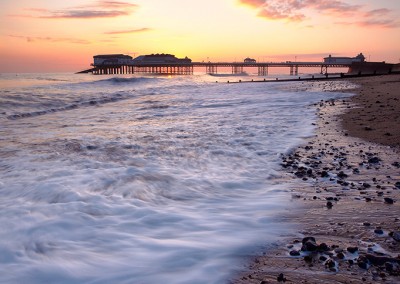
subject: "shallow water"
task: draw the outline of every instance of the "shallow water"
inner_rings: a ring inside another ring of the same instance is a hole
[[[215,83],[215,77],[200,75],[178,77],[102,76],[58,74],[23,74],[16,77],[3,74],[0,78],[0,211],[0,265],[0,282],[18,283],[220,283],[227,279],[245,255],[256,246],[270,242],[293,229],[278,219],[289,198],[288,185],[274,181],[279,169],[279,155],[292,149],[314,133],[315,109],[309,105],[323,99],[338,97],[344,94],[321,92],[324,85],[306,83],[240,84]],[[345,82],[334,82],[330,86],[344,87]]]

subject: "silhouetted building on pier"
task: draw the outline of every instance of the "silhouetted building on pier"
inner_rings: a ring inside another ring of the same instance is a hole
[[[256,63],[256,60],[248,57],[244,59],[244,63]]]
[[[329,56],[324,58],[324,63],[333,64],[350,64],[354,62],[365,62],[365,56],[361,53],[354,57],[334,57],[330,55]]]
[[[127,65],[131,64],[132,60],[132,57],[128,55],[118,54],[108,54],[106,55],[97,55],[93,56],[94,61],[93,66],[101,66],[106,65],[110,66],[123,65]]]
[[[144,55],[136,57],[133,61],[134,64],[189,64],[193,61],[187,57],[186,57],[182,59],[178,58],[174,55],[170,54],[151,54],[149,55]]]

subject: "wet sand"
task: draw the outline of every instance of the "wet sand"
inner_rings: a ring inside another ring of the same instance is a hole
[[[265,249],[261,256],[249,257],[250,261],[230,283],[400,283],[400,114],[400,74],[375,77],[350,79],[361,87],[350,91],[358,94],[350,99],[321,102],[317,105],[319,117],[317,135],[293,153],[283,158],[284,177],[294,180],[291,199],[288,203],[287,212],[282,218],[285,222],[291,222],[297,229],[297,234],[282,237],[281,241]]]

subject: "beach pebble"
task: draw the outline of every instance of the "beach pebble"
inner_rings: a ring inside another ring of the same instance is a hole
[[[322,255],[319,257],[320,262],[321,261],[326,261],[328,258],[326,256]]]
[[[394,258],[386,256],[378,256],[370,254],[366,254],[365,257],[372,265],[379,266],[383,265],[387,262],[394,263],[399,263],[400,261],[399,259]]]
[[[379,229],[375,229],[374,232],[375,234],[382,235],[384,233],[383,230],[378,228]]]
[[[396,231],[394,232],[390,232],[389,235],[390,236],[395,240],[398,242],[400,242],[400,231]]]
[[[304,261],[308,263],[311,263],[312,261],[312,256],[308,255],[306,256],[304,256]]]
[[[307,237],[302,240],[302,246],[301,251],[316,251],[318,248],[318,246],[314,237]]]
[[[329,246],[325,243],[321,243],[318,247],[318,251],[323,252],[328,251],[330,250]]]
[[[326,261],[325,265],[329,268],[334,268],[336,266],[336,262],[334,260],[330,259]]]
[[[277,278],[277,281],[280,282],[286,282],[287,280],[284,276],[283,272],[282,274],[281,272]]]
[[[344,259],[345,257],[344,253],[343,252],[339,252],[339,254],[338,252],[336,256],[340,259]]]
[[[347,247],[347,251],[351,253],[354,253],[358,251],[358,247]]]
[[[329,209],[333,207],[333,203],[330,201],[329,200],[326,204],[327,208]]]
[[[379,157],[373,157],[368,159],[368,163],[373,164],[379,163],[381,161]]]
[[[320,175],[320,176],[324,178],[329,177],[329,175],[327,171],[322,171]]]
[[[300,256],[300,252],[296,250],[292,250],[288,253],[292,256]]]
[[[368,269],[368,259],[364,256],[360,256],[357,260],[357,264],[360,268],[364,269]]]
[[[394,202],[395,201],[391,198],[387,197],[384,198],[385,203],[389,204],[393,204]]]

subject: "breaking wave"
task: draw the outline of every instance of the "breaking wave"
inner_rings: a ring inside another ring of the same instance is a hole
[[[98,106],[105,104],[119,101],[124,100],[129,98],[128,96],[120,94],[115,94],[114,96],[105,98],[94,99],[68,104],[64,106],[51,108],[50,109],[19,113],[8,115],[6,119],[13,120],[27,118],[40,116],[48,114],[53,113],[71,110],[83,107]]]

